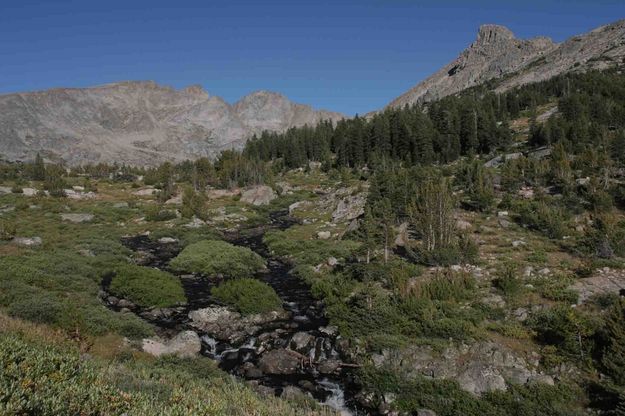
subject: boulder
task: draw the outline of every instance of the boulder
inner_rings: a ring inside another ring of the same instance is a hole
[[[250,362],[245,362],[241,367],[240,371],[243,376],[248,379],[255,379],[262,378],[263,374],[261,370],[252,363]]]
[[[175,355],[181,357],[192,357],[197,355],[201,349],[201,341],[198,335],[193,331],[183,331],[170,340],[166,341],[159,338],[144,339],[142,343],[142,350],[156,357],[164,355]]]
[[[328,375],[336,373],[341,367],[341,362],[337,360],[329,359],[327,360],[323,360],[318,364],[317,368],[320,373],[326,375]]]
[[[174,238],[170,237],[161,237],[163,238],[159,238],[158,241],[161,244],[171,244],[178,243],[178,240]]]
[[[241,201],[247,203],[257,206],[264,205],[268,205],[272,201],[277,198],[275,191],[271,187],[264,185],[260,185],[246,190],[241,194]]]
[[[299,201],[294,203],[289,206],[289,214],[293,214],[295,211],[312,205],[312,201],[303,200],[305,201]]]
[[[469,230],[472,228],[472,224],[465,220],[459,219],[457,220],[456,221],[456,227],[458,230],[465,231]]]
[[[169,199],[164,203],[167,205],[181,205],[182,203],[182,194],[179,194]]]
[[[456,380],[462,389],[475,395],[497,390],[505,390],[508,383],[524,384],[538,374],[523,357],[504,346],[490,341],[484,341],[469,345],[463,344],[456,346],[450,346],[442,352],[437,352],[430,346],[411,346],[398,350],[383,350],[381,354],[376,354],[371,357],[375,367],[396,368],[408,377],[430,377],[436,379]]]
[[[97,195],[93,192],[85,192],[77,191],[73,189],[65,189],[64,192],[67,198],[70,199],[76,200],[95,199]]]
[[[244,316],[223,306],[213,306],[189,312],[191,326],[210,335],[215,339],[233,344],[239,344],[247,338],[259,332],[266,325],[276,325],[280,322],[288,319],[289,315],[286,311],[272,311],[267,313]]]
[[[296,332],[292,337],[289,344],[289,348],[298,352],[306,354],[311,348],[315,341],[315,337],[309,333],[303,332]]]
[[[154,194],[156,192],[155,191],[154,187],[150,186],[142,189],[136,190],[138,191],[133,192],[133,195],[138,196],[150,196]]]
[[[355,195],[346,196],[339,201],[336,208],[332,214],[332,219],[335,223],[354,220],[364,214],[364,208],[366,203],[367,195],[364,191]]]
[[[302,390],[296,387],[292,386],[288,386],[284,387],[280,396],[282,398],[289,400],[296,400],[308,397]]]
[[[61,214],[61,216],[62,220],[67,221],[74,223],[83,223],[92,221],[94,219],[94,215],[93,214],[85,213],[67,213],[65,214]]]
[[[407,222],[403,222],[397,227],[396,232],[396,236],[394,242],[396,246],[403,247],[407,245],[408,243],[409,236],[408,231],[409,224]]]
[[[113,208],[120,209],[124,208],[128,208],[129,206],[130,205],[126,202],[118,202],[114,204],[113,203]]]
[[[184,227],[194,229],[202,227],[202,226],[206,225],[206,222],[194,216],[190,222],[184,225]]]
[[[331,238],[331,233],[328,231],[319,231],[317,234],[317,238],[321,240],[327,240]]]
[[[37,195],[38,191],[37,189],[31,188],[23,188],[22,191],[22,195],[30,197],[35,196]]]
[[[16,237],[11,240],[13,244],[24,247],[34,247],[42,245],[42,241],[41,237]]]
[[[271,350],[263,354],[260,359],[258,365],[261,371],[266,374],[275,375],[285,375],[294,374],[298,372],[301,366],[301,362],[304,356],[294,351],[283,349],[274,349],[276,350]]]
[[[579,293],[578,302],[580,304],[585,302],[591,297],[595,295],[606,294],[610,294],[620,295],[625,289],[625,270],[614,269],[606,267],[596,271],[595,274],[590,277],[577,280],[570,288]]]

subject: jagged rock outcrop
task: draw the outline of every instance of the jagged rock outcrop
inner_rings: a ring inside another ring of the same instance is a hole
[[[524,384],[530,382],[537,382],[553,384],[553,379],[548,375],[538,372],[536,368],[540,358],[538,355],[526,357],[521,356],[504,346],[488,341],[468,345],[450,346],[441,353],[436,353],[430,346],[411,346],[401,350],[384,350],[381,354],[377,354],[372,357],[375,366],[393,369],[400,372],[409,378],[416,377],[427,377],[435,379],[445,379],[456,380],[462,389],[476,395],[497,390],[506,390],[509,383],[516,384]]]
[[[139,165],[153,165],[166,160],[174,161],[214,156],[224,149],[241,147],[247,138],[264,130],[281,131],[294,126],[313,125],[324,119],[336,121],[342,118],[341,114],[325,111],[317,111],[307,106],[293,103],[280,94],[264,91],[254,92],[232,106],[219,97],[211,96],[198,85],[178,90],[151,82],[133,81],[110,84],[91,88],[68,88],[26,93],[0,95],[0,155],[9,160],[31,160],[38,151],[49,160],[63,160],[70,164],[106,161]]]
[[[588,33],[573,37],[560,44],[556,44],[546,37],[538,37],[527,40],[517,39],[509,29],[496,25],[484,25],[479,28],[477,39],[453,61],[390,103],[388,107],[401,107],[405,105],[432,101],[484,83],[490,80],[505,77],[496,88],[499,93],[514,87],[544,80],[568,71],[581,71],[594,68],[606,68],[623,62],[625,55],[625,19],[615,23],[600,27]]]

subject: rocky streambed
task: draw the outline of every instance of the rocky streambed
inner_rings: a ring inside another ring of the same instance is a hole
[[[108,295],[107,290],[110,279],[104,279],[102,296],[110,308],[136,313],[157,327],[159,338],[143,341],[143,349],[156,355],[171,353],[185,356],[200,353],[217,361],[222,369],[245,380],[260,393],[291,398],[306,395],[345,414],[356,414],[354,396],[358,390],[350,373],[355,366],[349,362],[346,342],[324,316],[323,303],[313,298],[307,285],[289,273],[290,266],[279,259],[270,256],[261,239],[268,228],[285,228],[293,224],[286,213],[273,213],[270,225],[232,234],[228,238],[232,244],[249,247],[267,260],[267,269],[255,276],[270,285],[283,300],[283,310],[261,314],[244,316],[211,298],[210,290],[225,278],[219,276],[179,275],[187,297],[187,304],[180,307],[143,310],[125,300]],[[164,238],[154,242],[147,234],[124,238],[123,243],[134,251],[136,261],[145,266],[168,270],[168,262],[179,253],[181,248],[176,240]]]

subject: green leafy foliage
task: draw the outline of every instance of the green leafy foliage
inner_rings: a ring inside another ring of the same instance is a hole
[[[115,295],[119,297],[125,298],[142,307],[169,307],[186,301],[183,288],[179,280],[174,276],[168,273],[154,269],[130,264],[118,265],[114,270],[115,274],[111,281],[109,290]]]
[[[271,286],[261,281],[250,278],[240,278],[227,280],[211,290],[212,296],[219,301],[233,306],[243,314],[256,314],[279,310],[281,309],[282,301]]]
[[[170,266],[174,271],[184,272],[201,273],[207,275],[214,275],[219,274],[230,277],[237,278],[249,277],[260,270],[265,266],[264,260],[257,254],[248,248],[235,246],[224,241],[212,240],[205,240],[188,245],[178,256],[171,261]]]

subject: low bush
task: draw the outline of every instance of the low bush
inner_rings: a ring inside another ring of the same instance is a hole
[[[457,301],[471,299],[476,291],[475,279],[470,275],[466,273],[457,273],[451,272],[441,273],[428,280],[421,281],[414,285],[412,291],[413,296],[426,298],[430,300],[452,300]]]
[[[563,354],[576,358],[588,357],[589,353],[592,348],[592,342],[590,341],[599,325],[592,317],[567,305],[557,305],[557,306],[534,313],[528,319],[526,323],[536,334],[537,340],[543,344],[555,346]]]
[[[64,316],[63,305],[58,299],[48,294],[36,292],[27,297],[17,299],[9,305],[8,312],[10,316],[15,317],[37,323],[56,325],[60,323]]]
[[[1,220],[0,223],[0,240],[8,241],[15,237],[16,233],[16,227],[14,222],[6,220]]]
[[[177,218],[176,212],[172,210],[163,209],[159,207],[151,207],[146,211],[145,220],[155,222],[166,221],[171,220]]]
[[[219,301],[235,307],[241,314],[254,314],[267,312],[281,309],[282,301],[271,286],[261,281],[250,278],[239,278],[225,281],[211,290],[212,296]]]
[[[179,280],[171,274],[154,269],[129,264],[116,267],[114,271],[115,274],[111,281],[109,290],[115,295],[129,300],[138,305],[144,307],[169,307],[186,301],[183,288]]]
[[[519,295],[523,290],[523,282],[517,277],[517,264],[507,263],[502,266],[498,277],[493,280],[493,286],[501,291],[507,298],[513,298]]]
[[[519,214],[519,222],[529,228],[540,232],[552,239],[560,239],[566,235],[569,230],[569,214],[562,208],[555,204],[541,201],[531,201],[533,202],[520,201],[515,205],[515,209]]]
[[[124,360],[117,358],[112,362],[95,357],[86,360],[70,345],[56,346],[25,340],[16,334],[0,333],[0,415],[118,415],[125,414],[129,416],[150,415],[211,415],[220,416],[256,414],[264,415],[311,414],[314,408],[307,403],[292,403],[272,397],[262,398],[245,385],[225,376],[207,358],[184,359],[168,357],[146,361],[138,359],[128,354]]]
[[[170,266],[175,271],[183,272],[200,273],[206,275],[212,275],[221,274],[229,277],[238,278],[249,277],[265,267],[265,261],[260,256],[249,249],[244,247],[238,247],[223,241],[213,240],[205,240],[187,246],[178,256],[171,261]]]
[[[305,264],[314,266],[324,262],[330,257],[341,259],[349,257],[361,246],[359,242],[348,240],[313,240],[296,235],[298,230],[296,226],[284,231],[273,231],[265,234],[264,241],[273,253],[281,257],[287,257],[294,261],[297,265]]]

